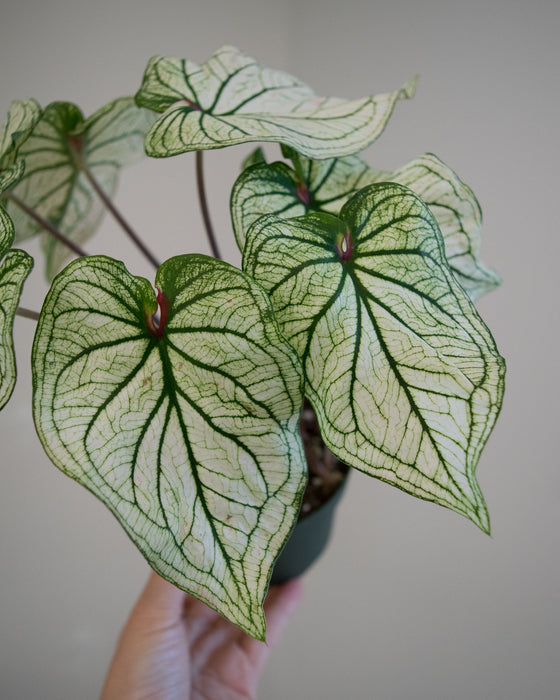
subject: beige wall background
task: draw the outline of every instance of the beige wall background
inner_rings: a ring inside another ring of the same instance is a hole
[[[136,92],[147,58],[158,53],[204,60],[221,44],[232,43],[271,66],[295,73],[321,93],[350,97],[393,89],[417,72],[421,77],[415,100],[400,104],[382,139],[365,153],[370,163],[389,170],[428,150],[448,162],[479,196],[485,215],[483,259],[501,272],[505,284],[478,304],[508,363],[508,383],[502,415],[481,460],[478,475],[490,509],[494,533],[488,538],[461,517],[355,473],[338,512],[336,530],[327,554],[307,576],[305,600],[265,672],[260,697],[266,700],[290,698],[337,700],[555,700],[560,686],[560,481],[558,465],[558,261],[560,253],[557,207],[559,178],[558,91],[560,6],[556,0],[387,1],[255,0],[99,0],[87,3],[71,0],[3,0],[0,18],[1,114],[12,99],[33,96],[44,104],[56,99],[75,101],[87,115],[112,98]],[[30,380],[27,355],[34,323],[16,319],[20,375],[14,398],[0,417],[0,693],[2,700],[90,700],[98,696],[119,630],[147,576],[147,566],[111,515],[86,491],[59,473],[41,452],[30,417]],[[137,229],[153,239],[161,258],[187,251],[207,252],[194,187],[194,156],[145,162],[124,172],[116,201]],[[209,153],[207,162],[213,217],[229,260],[237,261],[228,215],[228,195],[246,148]],[[91,252],[112,251],[136,274],[152,274],[107,218],[102,232],[88,245]],[[24,295],[24,304],[36,308],[45,289],[40,258]]]

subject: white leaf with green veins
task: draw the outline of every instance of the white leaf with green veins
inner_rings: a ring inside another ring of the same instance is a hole
[[[11,396],[15,385],[17,375],[13,341],[13,324],[23,285],[33,266],[33,260],[27,253],[21,250],[9,250],[13,240],[14,234],[13,225],[7,213],[0,206],[0,352],[0,409],[4,406]]]
[[[339,459],[417,496],[444,505],[471,518],[481,529],[490,530],[487,510],[474,474],[479,456],[497,418],[502,401],[504,365],[492,337],[446,263],[441,234],[427,206],[407,188],[385,182],[361,190],[342,208],[339,218],[320,212],[289,220],[272,216],[260,218],[248,232],[244,255],[244,267],[269,292],[282,331],[299,353],[306,378],[306,393],[316,410],[323,440]]]
[[[157,272],[160,320],[156,321],[157,299],[147,280],[130,275],[123,264],[102,256],[76,260],[57,276],[44,304],[33,347],[34,416],[39,436],[51,460],[63,471],[87,487],[109,507],[156,571],[168,580],[210,605],[250,634],[264,640],[265,624],[262,605],[275,559],[288,538],[298,514],[306,477],[306,463],[298,425],[302,394],[301,366],[293,349],[280,334],[267,295],[254,281],[230,265],[197,254],[169,259]]]
[[[18,150],[28,137],[41,115],[41,108],[34,99],[27,100],[16,100],[11,103],[5,122],[0,129],[0,193],[5,192],[16,184],[23,176],[25,165],[24,161],[19,157]]]
[[[358,190],[370,184],[391,181],[407,186],[422,198],[434,215],[444,238],[446,257],[456,277],[473,300],[497,287],[501,281],[498,275],[487,267],[478,259],[480,250],[482,217],[479,204],[471,189],[446,165],[432,153],[420,156],[394,172],[382,172],[371,169],[357,154],[344,158],[321,161],[307,159],[289,149],[283,149],[285,156],[293,160],[295,171],[282,163],[263,164],[244,170],[233,187],[230,205],[233,227],[239,247],[243,250],[245,233],[255,220],[266,213],[285,217],[300,216],[309,211],[323,211],[337,214],[344,202]]]
[[[288,218],[301,216],[310,211],[323,211],[337,214],[344,203],[358,190],[377,181],[377,173],[371,169],[363,159],[356,155],[336,159],[314,160],[302,157],[291,149],[283,149],[284,154],[293,160],[295,169],[282,162],[276,162],[269,164],[257,162],[253,167],[245,168],[235,183],[230,197],[230,209],[234,231],[239,248],[243,250],[247,230],[263,214],[272,214]]]
[[[426,154],[413,160],[390,175],[388,179],[411,188],[429,206],[437,221],[444,238],[446,257],[457,279],[473,300],[501,285],[500,276],[479,260],[481,240],[482,215],[479,203],[471,189],[449,167],[433,154]]]
[[[230,46],[225,46],[212,55],[207,62],[201,65],[183,59],[154,56],[148,63],[141,87],[135,97],[138,105],[163,113],[150,130],[146,139],[146,151],[150,156],[164,157],[195,150],[211,149],[255,141],[284,143],[313,158],[327,158],[350,154],[364,149],[381,134],[398,100],[412,97],[416,81],[412,80],[395,92],[350,101],[336,98],[317,97],[307,85],[287,73],[267,68]]]
[[[143,141],[148,128],[153,121],[153,115],[146,110],[138,109],[131,97],[116,99],[85,119],[76,105],[65,102],[54,102],[46,107],[40,120],[27,141],[20,150],[20,155],[25,158],[25,176],[13,191],[24,203],[50,222],[75,243],[80,244],[93,235],[105,213],[105,208],[83,171],[83,162],[110,198],[115,193],[119,169],[144,157]],[[51,279],[63,265],[71,254],[68,248],[51,235],[44,234],[43,245],[46,257],[47,275]],[[10,201],[8,209],[15,223],[17,240],[22,240],[42,231],[40,226]]]

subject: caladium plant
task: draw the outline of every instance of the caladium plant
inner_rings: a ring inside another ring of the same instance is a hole
[[[38,320],[32,352],[34,422],[44,450],[57,467],[92,491],[115,515],[151,565],[163,577],[207,603],[251,635],[265,640],[266,629],[262,606],[275,562],[297,523],[308,473],[299,420],[304,398],[312,404],[325,445],[343,462],[421,498],[452,508],[489,532],[489,515],[475,476],[476,464],[501,409],[505,364],[472,302],[499,284],[499,277],[479,260],[481,213],[473,192],[436,155],[424,155],[393,172],[373,170],[359,154],[381,134],[397,101],[413,96],[415,79],[393,92],[350,101],[316,96],[308,86],[292,76],[262,66],[232,47],[223,47],[201,66],[183,59],[152,57],[136,96],[117,99],[86,119],[72,103],[55,102],[42,109],[33,100],[13,103],[0,139],[0,403],[7,403],[16,377],[11,329],[16,312]],[[213,257],[185,253],[160,264],[111,203],[119,169],[145,154],[160,158],[196,150],[199,190]],[[269,164],[260,146],[245,162],[230,199],[233,230],[243,257],[241,270],[220,259],[204,196],[201,151],[247,142],[279,143],[282,159]],[[87,256],[81,245],[95,231],[107,207],[157,269],[154,286],[109,256]],[[19,294],[33,261],[25,251],[9,249],[17,242],[41,233],[51,285],[39,314],[18,307]],[[69,254],[78,258],[63,267]]]

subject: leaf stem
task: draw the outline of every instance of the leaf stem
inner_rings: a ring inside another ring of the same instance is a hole
[[[217,243],[210,217],[206,194],[203,169],[203,151],[196,151],[196,170],[197,186],[201,210],[206,231],[211,250],[214,257],[220,260],[222,259]]]
[[[80,166],[92,186],[106,207],[121,227],[143,254],[156,269],[160,268],[160,263],[140,238],[134,231],[118,210],[97,181],[89,169],[82,160]]]
[[[65,245],[79,257],[85,257],[88,255],[84,250],[63,234],[55,227],[51,223],[45,219],[33,209],[29,207],[16,195],[13,192],[9,191],[3,194],[3,196],[11,201],[39,224],[44,229],[49,233],[56,237],[58,241]]]
[[[38,312],[26,308],[19,305],[16,310],[16,315],[33,320],[38,321],[40,316]]]

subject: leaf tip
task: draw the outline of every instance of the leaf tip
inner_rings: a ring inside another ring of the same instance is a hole
[[[489,536],[491,536],[491,526],[489,514],[487,506],[481,494],[480,497],[476,502],[469,504],[470,506],[469,510],[465,511],[465,515],[483,532]]]
[[[480,521],[479,527],[483,532],[489,536],[491,536],[491,525],[488,511],[486,507],[484,507],[483,515]]]
[[[417,74],[414,76],[403,85],[399,93],[399,98],[404,99],[412,99],[415,95],[416,89],[420,78],[419,74]]]

